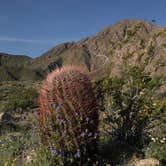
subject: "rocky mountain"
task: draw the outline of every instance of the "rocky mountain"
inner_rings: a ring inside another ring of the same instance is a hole
[[[90,38],[85,38],[77,42],[73,42],[65,43],[58,45],[45,53],[39,57],[32,59],[28,57],[16,56],[11,56],[2,54],[0,57],[1,58],[0,62],[0,80],[35,80],[42,79],[46,73],[53,68],[67,64],[75,64],[84,66],[91,72],[98,75],[102,73],[101,75],[106,74],[116,75],[123,74],[123,71],[126,65],[131,66],[140,64],[144,66],[146,71],[150,72],[153,76],[154,74],[161,75],[166,73],[166,27],[160,27],[142,20],[131,19],[127,19],[119,22],[115,24],[109,26]],[[6,61],[10,61],[7,64]],[[15,61],[17,61],[17,66],[15,62]]]

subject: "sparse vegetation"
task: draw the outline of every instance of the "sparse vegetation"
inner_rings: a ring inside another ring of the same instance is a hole
[[[31,108],[35,106],[36,104],[35,99],[36,99],[38,95],[37,91],[33,88],[29,88],[27,89],[23,89],[15,90],[14,89],[13,94],[9,95],[9,98],[5,108],[7,110],[15,110],[19,108],[22,109],[24,109],[28,107],[32,107]]]
[[[40,57],[33,59],[27,57],[13,56],[0,54],[0,142],[0,165],[9,166],[34,166],[38,165],[45,166],[63,165],[64,161],[70,166],[72,162],[79,166],[83,156],[86,161],[91,165],[89,161],[92,156],[93,165],[97,166],[122,165],[127,165],[130,160],[144,158],[149,158],[153,157],[165,163],[166,157],[166,94],[165,55],[165,29],[159,28],[153,25],[136,20],[127,20],[116,24],[110,27],[93,37],[82,41],[61,44],[45,53]],[[98,111],[92,103],[93,96],[88,88],[91,83],[86,80],[90,77],[81,77],[81,84],[79,75],[73,72],[69,75],[58,75],[52,78],[52,84],[48,81],[41,94],[40,110],[41,110],[43,117],[39,116],[37,99],[40,82],[36,82],[48,73],[49,66],[52,72],[55,66],[54,61],[60,66],[71,64],[82,65],[93,73],[93,65],[97,72],[93,79],[95,93],[99,103],[99,124],[93,115],[89,113],[90,110]],[[98,54],[101,57],[108,57],[109,63],[103,66],[101,64],[102,59],[97,59]],[[87,147],[93,148],[94,156],[84,153]],[[94,146],[89,146],[88,142],[90,137],[96,137]],[[77,113],[83,112],[84,117],[82,121],[80,115],[76,120]],[[60,119],[57,118],[57,108],[60,112]],[[87,85],[81,88],[82,83]],[[84,139],[79,139],[81,134]],[[63,133],[65,137],[61,137]],[[72,129],[76,127],[77,130]]]
[[[166,124],[160,116],[165,116],[166,107],[165,100],[155,98],[155,92],[160,86],[165,84],[164,77],[153,78],[146,74],[145,74],[143,69],[139,67],[134,67],[126,71],[126,73],[121,77],[105,78],[97,83],[96,87],[97,87],[98,96],[100,100],[101,111],[102,120],[105,130],[101,130],[102,139],[106,139],[110,138],[110,142],[125,142],[130,145],[134,148],[142,152],[144,148],[148,149],[146,153],[151,154],[150,158],[151,157],[155,157],[161,159],[156,155],[152,155],[153,147],[151,141],[151,137],[156,137],[154,133],[156,133],[158,139],[165,139],[164,135],[165,131],[164,127]],[[158,148],[162,148],[166,145],[164,141],[163,144],[157,144]],[[156,120],[158,121],[156,124]]]

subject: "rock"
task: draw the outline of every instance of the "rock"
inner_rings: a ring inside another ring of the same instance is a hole
[[[158,160],[154,158],[150,158],[148,159],[144,159],[136,160],[133,162],[129,164],[126,165],[128,166],[162,166],[162,165],[159,160]]]

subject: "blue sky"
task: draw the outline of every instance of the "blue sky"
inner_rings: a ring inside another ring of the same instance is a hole
[[[34,57],[41,55],[44,52],[58,44],[67,41],[76,41],[84,37],[90,36],[109,25],[126,18],[137,18],[141,19],[150,20],[154,19],[157,21],[156,24],[164,26],[166,25],[166,0],[0,0],[0,52],[4,52],[13,54],[26,55]]]

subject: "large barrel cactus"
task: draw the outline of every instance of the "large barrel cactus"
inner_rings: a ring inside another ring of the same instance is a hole
[[[46,144],[50,148],[58,155],[62,157],[64,162],[67,162],[68,157],[72,161],[78,160],[82,162],[86,162],[88,160],[93,160],[92,158],[94,157],[98,135],[98,111],[97,102],[93,90],[92,86],[91,81],[87,73],[81,67],[71,66],[65,66],[50,73],[47,77],[43,82],[41,88],[39,99],[39,119],[41,132],[42,142]]]

